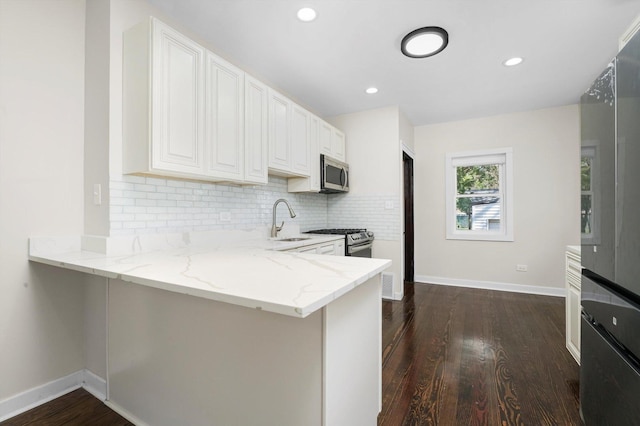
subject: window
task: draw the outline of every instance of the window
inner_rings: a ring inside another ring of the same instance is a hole
[[[580,165],[581,177],[581,218],[580,223],[581,237],[581,241],[586,244],[594,244],[598,243],[598,201],[597,197],[598,189],[598,180],[597,169],[598,171],[597,143],[589,140],[581,149],[581,161]]]
[[[512,148],[504,148],[478,152],[448,153],[446,157],[446,213],[447,239],[483,240],[496,241],[513,241],[512,172]]]

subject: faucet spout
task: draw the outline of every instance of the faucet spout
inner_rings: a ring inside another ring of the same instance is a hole
[[[284,225],[284,220],[281,225],[282,226],[277,226],[276,215],[276,209],[279,203],[284,202],[288,208],[291,219],[292,218],[296,217],[296,213],[293,210],[289,203],[284,199],[279,199],[275,201],[273,207],[272,220],[271,237],[276,239],[278,232],[282,229]]]

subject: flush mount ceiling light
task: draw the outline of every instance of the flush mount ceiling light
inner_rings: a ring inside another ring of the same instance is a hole
[[[417,29],[409,33],[402,39],[401,46],[401,50],[404,55],[413,58],[424,58],[432,56],[444,50],[448,43],[448,33],[443,28],[430,26]]]
[[[503,65],[510,67],[518,65],[522,63],[523,62],[523,58],[519,57],[513,57],[503,62]]]
[[[378,89],[375,87],[370,87],[365,90],[365,92],[368,94],[374,94],[378,92]]]
[[[303,22],[310,22],[316,19],[317,15],[317,14],[315,10],[311,8],[306,7],[298,10],[297,15],[298,19]]]

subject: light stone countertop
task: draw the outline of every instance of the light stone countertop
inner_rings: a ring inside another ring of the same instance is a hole
[[[32,261],[170,291],[296,317],[305,317],[391,266],[391,260],[282,252],[297,247],[342,239],[336,236],[314,236],[308,240],[297,242],[285,242],[269,239],[260,231],[211,231],[178,234],[120,237],[38,237],[29,239],[29,259]]]

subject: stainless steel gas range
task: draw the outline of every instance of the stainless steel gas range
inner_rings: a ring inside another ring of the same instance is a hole
[[[372,248],[374,237],[373,232],[358,228],[349,228],[345,229],[319,229],[306,232],[311,234],[334,235],[345,235],[345,256],[363,257],[372,258]]]

